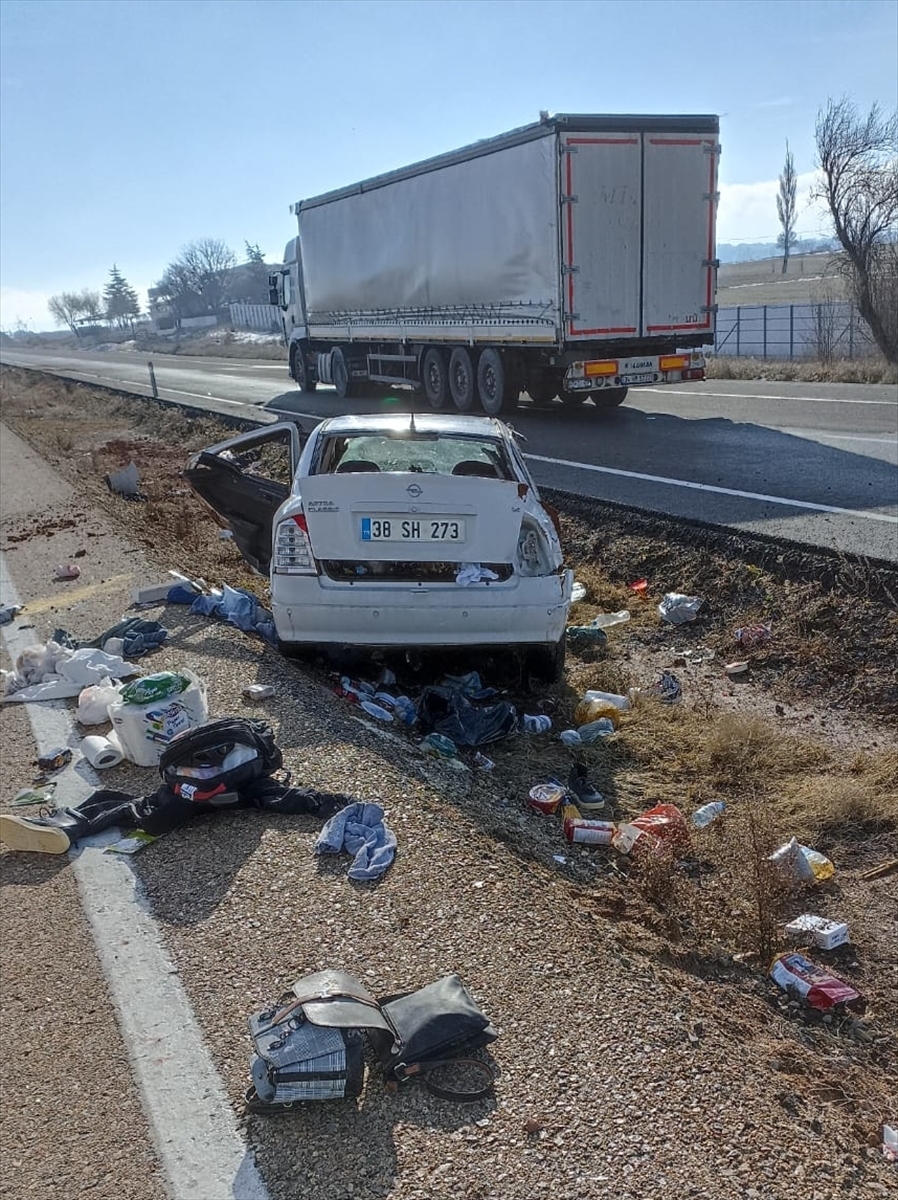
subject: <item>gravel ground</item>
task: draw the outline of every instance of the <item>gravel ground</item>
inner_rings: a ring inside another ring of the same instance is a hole
[[[457,970],[502,1034],[491,1050],[499,1075],[495,1099],[467,1108],[434,1099],[418,1088],[388,1095],[375,1068],[359,1104],[311,1105],[293,1116],[247,1119],[246,1131],[274,1200],[394,1200],[592,1198],[704,1197],[713,1200],[896,1195],[896,1176],[877,1150],[881,1120],[894,1120],[894,877],[863,884],[847,869],[824,903],[849,908],[858,955],[840,960],[840,970],[871,995],[869,1019],[861,1028],[809,1023],[777,1005],[761,971],[735,959],[730,945],[691,960],[676,953],[658,913],[610,869],[607,851],[571,851],[555,826],[522,807],[521,774],[558,769],[558,752],[547,743],[518,738],[500,749],[494,774],[459,773],[422,758],[412,743],[358,721],[352,708],[327,692],[322,674],[301,670],[239,632],[170,607],[157,613],[172,630],[168,645],[152,658],[152,669],[189,665],[208,681],[212,715],[247,712],[270,719],[296,779],[382,802],[400,844],[396,862],[379,884],[351,884],[342,862],[313,858],[314,820],[235,812],[176,832],[147,848],[134,862],[236,1109],[247,1084],[246,1017],[303,974],[330,966],[356,972],[376,995],[418,986]],[[9,566],[28,600],[47,592],[31,564],[56,553],[64,513],[57,511],[57,529],[22,523]],[[120,617],[122,581],[63,615],[74,633],[86,636]],[[130,576],[148,571],[133,544],[109,527],[108,559]],[[657,774],[639,784],[636,759],[616,772],[633,804],[652,795]],[[138,791],[153,788],[152,773],[123,767],[108,774],[109,785]],[[249,682],[273,683],[276,700],[250,710],[240,696]],[[685,707],[662,716],[659,739],[704,716]],[[63,616],[31,606],[37,634],[44,637]],[[105,577],[91,546],[80,585]],[[2,716],[5,750],[22,715],[4,710]],[[100,1117],[85,1137],[102,1146],[107,1135]],[[639,716],[622,743],[638,751]],[[19,871],[19,857],[2,852],[3,869]],[[4,992],[26,968],[4,971]],[[123,1176],[137,1185],[146,1171],[127,1168]],[[683,769],[672,749],[667,773]],[[128,523],[138,520],[137,506],[125,505]]]
[[[166,1195],[126,1054],[68,860],[1,851],[0,860],[0,1054],[4,1068],[0,1078],[0,1196],[14,1200],[33,1195],[64,1200],[85,1196],[97,1200],[159,1200]],[[83,521],[86,516],[70,489],[27,445],[4,427],[0,441],[3,540],[37,513]],[[29,548],[27,572],[16,572],[16,582],[40,610],[39,596],[45,598],[45,609],[33,619],[50,628],[60,606],[59,585],[46,585],[58,557],[66,558],[78,549],[82,541],[72,528]],[[3,801],[32,780],[36,750],[25,707],[4,706],[1,712]],[[90,570],[98,569],[101,556],[93,554]]]

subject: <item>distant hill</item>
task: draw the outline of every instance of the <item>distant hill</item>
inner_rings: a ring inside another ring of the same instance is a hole
[[[775,242],[757,243],[724,243],[717,244],[717,257],[722,264],[751,262],[781,256],[782,251]],[[818,238],[816,239],[803,239],[790,251],[793,256],[837,250],[838,244],[834,238]]]

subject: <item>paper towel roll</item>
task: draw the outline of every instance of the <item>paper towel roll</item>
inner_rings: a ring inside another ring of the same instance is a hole
[[[111,737],[108,738],[100,735],[91,735],[82,740],[81,749],[84,756],[91,765],[98,769],[107,769],[119,765],[123,760],[123,754],[118,740]]]

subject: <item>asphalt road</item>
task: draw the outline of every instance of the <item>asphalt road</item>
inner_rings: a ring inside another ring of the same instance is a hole
[[[888,386],[804,384],[713,380],[702,384],[632,390],[624,406],[608,414],[588,406],[574,410],[535,410],[525,401],[511,419],[528,440],[524,449],[538,484],[625,504],[879,558],[898,560],[898,390]],[[152,360],[161,397],[219,412],[269,419],[285,413],[307,422],[341,411],[367,412],[389,405],[407,410],[410,399],[348,401],[339,407],[331,387],[308,395],[295,390],[283,364],[247,360],[158,356]],[[29,352],[3,350],[3,363],[41,368],[67,376],[149,394],[148,358],[131,352]]]

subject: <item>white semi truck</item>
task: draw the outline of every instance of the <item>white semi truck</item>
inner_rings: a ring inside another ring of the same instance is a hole
[[[629,388],[704,379],[703,346],[714,342],[716,273],[715,240],[719,122],[717,116],[558,115],[470,146],[294,204],[299,233],[287,246],[284,265],[271,279],[271,302],[281,308],[291,376],[304,391],[329,382],[341,399],[386,388],[420,391],[432,408],[500,414],[514,407],[522,391],[540,405],[559,397],[567,405],[618,406]]]

